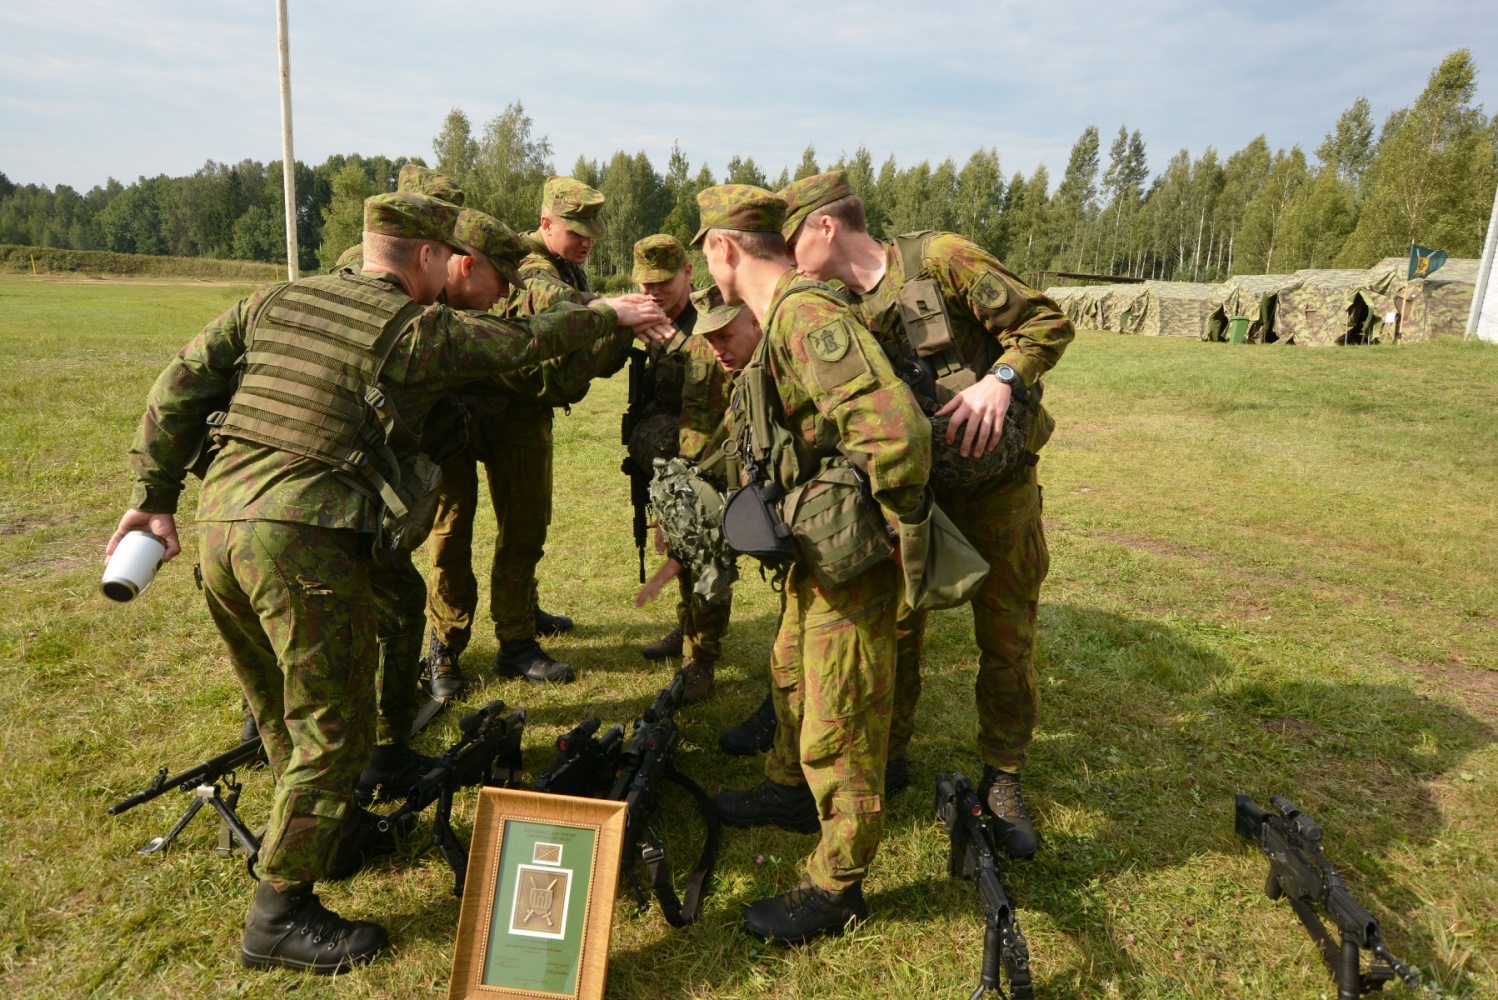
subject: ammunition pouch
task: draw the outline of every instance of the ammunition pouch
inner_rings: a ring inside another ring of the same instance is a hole
[[[437,509],[442,466],[424,454],[418,453],[400,462],[400,482],[381,489],[381,512],[376,546],[392,553],[413,551],[423,543],[431,531]]]
[[[780,518],[779,505],[785,494],[777,483],[752,481],[730,495],[723,512],[723,535],[729,546],[738,552],[771,563],[786,563],[795,557],[796,550],[792,543],[790,527]]]
[[[895,544],[881,510],[872,497],[866,476],[852,465],[839,463],[825,468],[811,479],[786,494],[783,509],[799,560],[811,568],[822,587],[835,587],[849,582],[894,555]]]

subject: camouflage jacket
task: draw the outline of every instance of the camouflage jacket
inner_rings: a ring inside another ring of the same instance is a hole
[[[784,423],[795,441],[797,462],[805,479],[815,472],[821,462],[844,454],[865,466],[875,500],[898,515],[912,512],[920,504],[929,474],[931,458],[930,426],[905,382],[901,381],[873,336],[857,322],[845,303],[824,287],[808,286],[789,268],[775,286],[767,312],[766,349]],[[733,427],[738,434],[747,426],[745,392],[735,390],[731,404]],[[798,484],[781,482],[788,489]]]
[[[931,235],[923,253],[923,264],[938,286],[947,303],[958,348],[968,362],[979,356],[987,338],[997,337],[1001,351],[997,359],[1012,366],[1028,386],[1038,380],[1057,363],[1075,334],[1071,323],[1053,301],[1028,286],[978,245],[955,233],[938,233]],[[852,311],[894,358],[903,355],[903,337],[896,296],[907,279],[899,252],[893,241],[884,241],[887,271],[876,287],[861,295],[850,295]]]
[[[590,345],[614,330],[617,316],[608,307],[565,305],[525,320],[508,320],[490,315],[457,311],[436,303],[415,316],[382,371],[381,382],[407,426],[418,433],[434,403],[465,384],[492,379]],[[129,506],[149,513],[175,513],[188,468],[205,436],[207,416],[225,408],[233,393],[252,320],[280,283],[262,287],[215,319],[187,344],[154,383],[131,448],[129,463],[135,480]],[[262,445],[230,438],[209,466],[199,503],[198,520],[274,520],[364,531],[375,530],[378,512],[370,500],[321,462]]]
[[[690,462],[699,463],[727,439],[723,423],[728,409],[729,375],[718,362],[704,336],[690,336],[681,351],[685,358],[685,375],[679,419],[679,455]]]

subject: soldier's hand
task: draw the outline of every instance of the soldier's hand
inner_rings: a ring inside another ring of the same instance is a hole
[[[960,432],[964,435],[959,453],[964,457],[982,457],[998,445],[1004,418],[1011,400],[1012,387],[993,376],[985,376],[973,385],[964,390],[938,410],[936,416],[950,418],[945,437],[948,444],[955,443]]]
[[[668,343],[676,335],[676,328],[668,322],[633,328],[635,337],[645,344],[656,343]]]
[[[124,536],[131,531],[145,530],[154,534],[165,543],[164,562],[170,561],[182,551],[173,514],[155,514],[129,509],[121,519],[115,532],[108,542],[104,556],[106,562],[113,553]]]
[[[633,328],[637,331],[641,329],[669,323],[668,319],[658,305],[646,295],[634,293],[601,300],[616,312],[619,326]]]
[[[641,589],[634,600],[635,607],[642,608],[656,599],[665,585],[678,576],[682,569],[682,564],[673,558],[667,558],[660,568],[658,569]]]

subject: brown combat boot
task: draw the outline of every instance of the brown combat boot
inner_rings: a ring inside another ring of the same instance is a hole
[[[686,672],[682,701],[683,705],[693,705],[706,699],[714,690],[714,674],[715,658],[703,656],[687,656],[683,661],[683,668]]]
[[[679,626],[661,638],[641,648],[641,653],[647,660],[658,661],[682,656],[684,639],[683,630]]]

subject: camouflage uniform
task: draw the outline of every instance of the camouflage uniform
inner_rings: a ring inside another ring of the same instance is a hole
[[[698,314],[696,306],[689,300],[673,322],[682,335],[665,345],[650,345],[647,366],[656,395],[644,418],[659,414],[675,416],[672,439],[658,457],[679,457],[697,464],[709,455],[709,442],[721,426],[727,409],[728,373],[721,368],[704,338],[693,336]],[[731,598],[721,603],[708,603],[693,595],[694,575],[685,566],[677,576],[679,594],[676,609],[677,622],[682,634],[682,656],[714,660],[721,656],[722,640],[731,619]],[[673,236],[655,234],[635,244],[632,278],[639,284],[664,282],[678,274],[687,263],[685,250]]]
[[[993,568],[973,602],[975,636],[980,651],[976,690],[979,744],[985,763],[1005,771],[1019,771],[1032,738],[1039,707],[1039,687],[1034,665],[1035,630],[1039,592],[1049,564],[1041,513],[1041,496],[1033,465],[1023,472],[979,491],[960,494],[936,491],[936,500]],[[948,308],[957,345],[964,359],[974,359],[996,338],[998,361],[1011,365],[1026,385],[1032,385],[1054,366],[1075,334],[1071,324],[1052,301],[1029,287],[979,246],[952,232],[929,235],[922,252],[923,270],[936,282]],[[910,743],[920,691],[920,657],[926,616],[902,606],[894,714],[890,738],[890,757],[904,757]],[[863,295],[850,295],[852,312],[878,339],[891,359],[902,357],[906,348],[896,296],[907,278],[900,253],[893,241],[885,241],[887,272],[878,285]],[[784,231],[788,238],[812,210],[849,193],[840,174],[834,172],[794,182],[783,193],[793,206]],[[1055,424],[1042,412],[1032,426],[1029,451],[1042,447]]]
[[[562,365],[529,371],[501,381],[503,397],[469,401],[474,455],[484,463],[497,524],[496,548],[491,566],[490,613],[500,642],[535,638],[536,569],[542,557],[551,514],[553,486],[553,406],[579,401],[586,392],[588,381],[622,356],[630,341],[627,333],[605,339]],[[444,483],[429,545],[433,566],[427,597],[427,612],[440,640],[456,653],[468,646],[477,605],[477,584],[472,565],[473,520],[479,500],[476,459],[462,456],[443,466]],[[502,313],[516,318],[537,315],[560,303],[586,304],[596,297],[589,292],[587,276],[580,266],[549,253],[539,231],[526,237],[531,252],[520,262],[519,275],[525,283],[516,285]],[[544,208],[576,231],[591,235],[602,234],[602,195],[569,178],[551,178],[545,187]]]
[[[808,786],[821,822],[821,840],[808,861],[808,876],[816,886],[836,894],[862,880],[877,850],[883,827],[882,798],[893,687],[895,618],[902,576],[892,559],[840,586],[827,588],[798,557],[786,577],[782,618],[770,661],[778,727],[766,764],[766,777],[781,785]],[[792,440],[796,466],[809,474],[822,462],[845,453],[865,458],[873,495],[883,508],[902,514],[919,508],[930,464],[929,429],[913,398],[871,338],[828,287],[804,282],[789,268],[774,288],[762,345]],[[728,184],[699,194],[704,232],[711,228],[777,231],[785,209],[781,200],[758,189]],[[748,420],[743,391],[735,391],[729,414],[742,451]],[[765,227],[765,213],[774,216],[774,227]]]
[[[205,597],[259,725],[277,784],[258,862],[260,877],[284,893],[322,878],[348,815],[354,778],[365,764],[373,730],[375,654],[371,543],[379,523],[380,506],[333,467],[280,448],[228,435],[208,468],[198,507]],[[434,402],[466,381],[487,378],[573,350],[615,327],[615,316],[608,308],[566,309],[523,323],[454,312],[439,303],[410,318],[383,369],[379,382],[409,427],[420,428]],[[155,382],[130,454],[135,485],[129,506],[145,512],[174,513],[189,460],[198,447],[208,415],[228,404],[235,392],[248,335],[260,321],[263,306],[284,284],[262,288],[221,315],[194,338]],[[366,207],[366,231],[450,240],[457,208],[416,194],[391,194],[372,197]],[[395,277],[368,273],[308,278],[292,287],[382,289],[401,288]]]

